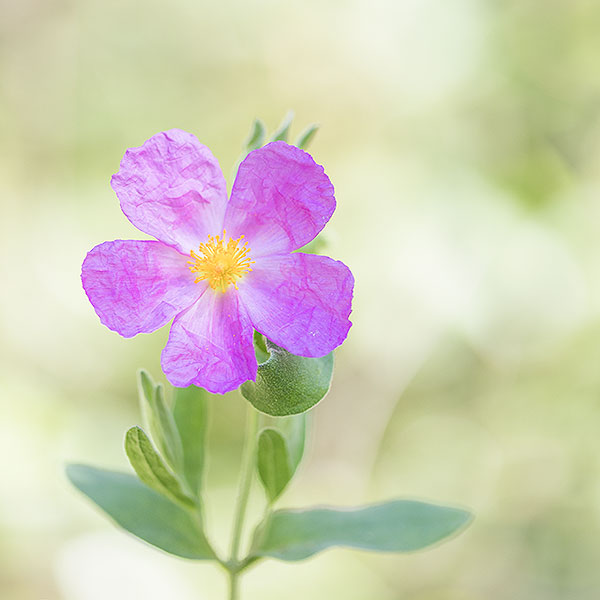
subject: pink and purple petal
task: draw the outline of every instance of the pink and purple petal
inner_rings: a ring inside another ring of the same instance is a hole
[[[184,256],[172,248],[156,241],[115,240],[103,243],[93,248],[87,255],[83,263],[81,276],[84,289],[102,323],[107,327],[125,337],[131,337],[139,333],[149,333],[163,326],[177,314],[191,305],[202,293],[205,287],[195,283]]]
[[[227,293],[216,292],[209,287],[199,300],[191,307],[175,319],[171,328],[168,342],[162,353],[161,360],[162,369],[171,384],[178,387],[186,387],[192,384],[202,387],[213,393],[225,393],[237,388],[245,381],[256,378],[257,366],[252,341],[253,331],[249,320],[239,302],[235,289],[231,288]]]
[[[243,304],[254,328],[281,347],[296,355],[311,357],[324,356],[342,343],[346,337],[351,324],[348,318],[350,314],[354,280],[348,268],[342,263],[323,256],[295,253],[290,255],[264,257],[257,261],[252,270],[239,284],[240,300]]]
[[[240,165],[226,212],[224,226],[229,236],[236,238],[243,234],[250,247],[252,257],[289,252],[298,249],[312,240],[323,228],[335,210],[334,188],[320,165],[316,164],[309,154],[278,140],[250,153]]]
[[[111,184],[119,199],[123,212],[135,227],[186,254],[206,240],[209,234],[214,235],[222,231],[227,199],[226,184],[218,162],[207,147],[200,143],[192,134],[176,129],[154,135],[141,146],[127,150],[121,162],[119,172],[112,177]]]

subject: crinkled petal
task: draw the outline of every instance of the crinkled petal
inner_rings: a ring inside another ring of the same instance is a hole
[[[236,238],[243,234],[249,245],[253,257],[293,251],[310,242],[323,228],[335,210],[334,188],[320,165],[316,164],[309,154],[278,140],[250,153],[240,165],[226,212],[224,226],[229,236]]]
[[[350,270],[342,263],[323,256],[296,253],[288,255],[264,257],[256,261],[252,271],[246,275],[239,285],[239,294],[254,328],[281,347],[296,355],[311,357],[324,356],[344,341],[351,325],[348,318],[350,313],[354,281]]]
[[[111,184],[120,201],[123,212],[136,228],[187,254],[205,240],[209,234],[214,235],[222,231],[227,198],[226,184],[218,162],[209,149],[198,141],[192,134],[176,129],[155,134],[141,146],[127,150],[121,162],[119,172],[112,177]]]
[[[237,388],[245,381],[256,378],[257,366],[252,341],[253,332],[249,319],[239,303],[236,291],[233,287],[225,293],[216,292],[209,287],[197,302],[174,320],[170,333],[168,342],[162,353],[161,364],[166,377],[174,386],[185,387],[194,384],[214,393],[225,393]]]
[[[83,263],[81,276],[84,289],[102,323],[125,337],[131,337],[139,333],[149,333],[163,326],[177,314],[191,305],[205,289],[206,284],[195,284],[185,257],[174,249],[159,242],[152,241],[116,240],[103,243],[93,248],[87,255]]]

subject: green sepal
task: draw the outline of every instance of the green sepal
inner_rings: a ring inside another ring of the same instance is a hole
[[[125,435],[125,450],[131,464],[141,481],[158,492],[170,497],[174,500],[192,507],[195,505],[195,501],[189,494],[185,492],[179,480],[169,469],[161,457],[154,448],[151,442],[142,429],[138,427],[132,427]]]
[[[279,510],[274,512],[256,529],[250,553],[251,558],[269,557],[287,561],[303,560],[327,548],[337,546],[384,552],[411,552],[424,548],[458,532],[472,520],[472,514],[461,509],[408,500],[397,500],[384,503],[356,508],[318,508],[302,510]]]
[[[304,150],[309,146],[313,139],[319,128],[319,125],[315,124],[311,124],[300,134],[294,144],[297,147]]]
[[[193,493],[197,496],[201,490],[205,463],[205,448],[209,421],[208,398],[208,393],[200,387],[190,386],[186,388],[174,388],[174,396],[173,415],[180,438],[183,452],[183,474]]]
[[[247,139],[244,143],[246,153],[261,147],[264,143],[266,136],[266,128],[264,124],[260,119],[256,118],[253,122],[251,131]]]
[[[159,384],[155,384],[149,374],[141,368],[138,372],[138,392],[143,416],[144,415],[154,442],[168,463],[175,472],[181,472],[183,468],[183,453],[181,441],[173,415],[165,402],[163,386]]]
[[[294,112],[291,110],[287,112],[279,126],[271,136],[271,141],[283,141],[287,142],[289,136],[289,132],[294,116]]]
[[[67,475],[72,484],[87,496],[120,526],[137,537],[160,549],[180,557],[198,560],[216,560],[215,554],[204,534],[198,513],[184,508],[150,488],[133,475],[100,469],[83,465],[67,465]]]
[[[310,409],[324,397],[329,389],[333,371],[333,353],[320,358],[311,358],[295,356],[267,340],[266,346],[271,358],[258,366],[256,381],[248,381],[241,385],[241,393],[259,411],[274,416],[284,416],[302,413]]]

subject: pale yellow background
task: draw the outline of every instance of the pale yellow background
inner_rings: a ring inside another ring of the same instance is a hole
[[[2,0],[0,7],[0,595],[3,600],[223,599],[224,579],[214,566],[180,561],[153,550],[120,533],[65,482],[63,464],[72,460],[125,469],[122,434],[139,421],[134,372],[141,365],[160,377],[158,357],[168,330],[126,341],[101,326],[80,287],[79,270],[87,249],[106,239],[143,237],[123,217],[108,182],[124,151],[163,129],[178,127],[191,131],[213,150],[229,179],[253,117],[262,117],[272,130],[288,109],[295,109],[294,137],[311,121],[323,126],[310,149],[335,184],[339,207],[327,230],[328,254],[349,264],[356,276],[353,329],[339,353],[332,392],[315,411],[308,461],[280,505],[319,503],[353,504],[401,495],[470,507],[478,516],[467,532],[439,548],[405,557],[334,550],[297,565],[266,561],[245,577],[243,599],[446,600],[592,600],[600,597],[600,119],[600,3],[594,0],[380,0],[277,2],[273,0],[235,2],[91,0]],[[208,509],[219,548],[227,539],[243,426],[244,401],[234,394],[214,399]],[[256,489],[253,516],[261,510],[260,490]]]

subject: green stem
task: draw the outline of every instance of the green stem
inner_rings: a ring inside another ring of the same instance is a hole
[[[238,600],[239,596],[239,590],[238,586],[239,580],[239,573],[235,571],[228,571],[229,575],[229,600]]]
[[[252,480],[257,446],[258,412],[248,403],[247,429],[243,454],[237,503],[235,514],[232,536],[229,574],[230,588],[229,600],[238,600],[239,554],[244,522]]]

